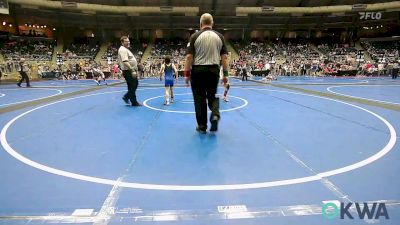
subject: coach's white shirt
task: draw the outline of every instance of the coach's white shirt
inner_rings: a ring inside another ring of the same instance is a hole
[[[123,62],[126,61],[127,61],[134,70],[137,70],[137,61],[136,59],[130,50],[123,46],[121,46],[118,51],[118,59],[120,63],[121,69],[124,70],[128,70],[130,69],[126,67]]]

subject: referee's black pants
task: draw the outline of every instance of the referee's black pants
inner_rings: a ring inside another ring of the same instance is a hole
[[[247,77],[247,71],[248,70],[244,69],[242,71],[242,81],[247,81],[248,80]]]
[[[398,75],[399,69],[397,68],[393,69],[392,70],[392,79],[396,79]]]
[[[19,87],[21,85],[24,80],[25,80],[28,87],[30,86],[30,83],[29,78],[26,72],[22,71],[19,71],[20,74],[22,78],[21,79],[18,83]]]
[[[132,105],[138,104],[136,96],[136,90],[138,86],[138,81],[137,76],[135,79],[132,75],[132,72],[129,70],[123,70],[123,75],[126,81],[128,88],[128,92],[124,95],[124,99],[129,99]]]
[[[216,97],[217,89],[219,81],[219,72],[220,70],[218,65],[214,65],[208,66],[193,66],[191,73],[191,85],[194,101],[196,116],[197,123],[199,128],[203,130],[207,129],[207,103],[211,112],[210,121],[216,116],[219,120],[220,116],[219,107],[219,98]]]

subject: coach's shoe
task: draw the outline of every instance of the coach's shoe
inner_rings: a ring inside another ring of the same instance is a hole
[[[135,103],[132,103],[133,108],[134,107],[138,107],[143,105],[138,102]]]
[[[21,87],[21,84],[19,83],[17,83],[17,86]]]
[[[216,132],[218,130],[218,126],[219,118],[218,116],[213,116],[211,120],[210,119],[211,125],[210,132]]]

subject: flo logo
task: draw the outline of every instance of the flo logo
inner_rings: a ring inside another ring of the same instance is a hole
[[[380,12],[359,12],[360,18],[360,20],[366,20],[370,19],[375,20],[380,20],[382,17],[382,13]]]
[[[374,203],[370,204],[366,203],[340,203],[340,206],[332,202],[330,202],[323,205],[322,210],[322,214],[324,218],[329,219],[338,219],[336,218],[345,219],[353,219],[358,216],[359,219],[379,219],[382,217],[389,219],[388,211],[387,211],[385,203]],[[357,216],[353,216],[356,212]]]

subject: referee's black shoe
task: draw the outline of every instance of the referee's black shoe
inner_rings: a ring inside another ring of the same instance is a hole
[[[218,126],[219,118],[218,116],[213,116],[210,121],[211,123],[210,133],[211,132],[216,132],[218,130]]]
[[[125,95],[123,98],[122,96],[122,100],[127,104],[129,104],[129,101],[127,97]]]
[[[195,130],[201,134],[206,134],[207,133],[206,128],[201,127],[197,126],[196,128],[197,129]]]

